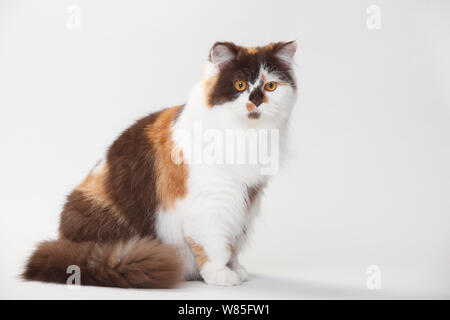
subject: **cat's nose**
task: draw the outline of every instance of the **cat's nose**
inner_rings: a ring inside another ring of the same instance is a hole
[[[252,91],[249,97],[249,99],[257,108],[263,102],[264,94],[261,90],[257,89],[253,91]]]

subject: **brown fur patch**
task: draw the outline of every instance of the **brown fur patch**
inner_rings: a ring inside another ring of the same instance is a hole
[[[258,48],[256,47],[246,47],[247,54],[254,55],[256,55],[258,52]]]
[[[159,115],[155,122],[147,128],[147,134],[154,148],[155,156],[156,185],[158,198],[163,209],[167,209],[172,207],[177,199],[185,196],[187,192],[186,186],[186,182],[188,175],[187,167],[184,163],[176,164],[172,159],[171,155],[175,145],[171,137],[171,132],[173,119],[181,106],[165,109]]]
[[[212,107],[211,101],[210,101],[209,97],[216,84],[218,80],[218,74],[207,79],[204,79],[202,82],[204,97],[205,104],[210,107]]]
[[[204,248],[199,244],[195,242],[192,238],[188,237],[187,240],[188,244],[190,247],[193,253],[196,258],[197,265],[200,270],[201,270],[204,265],[209,259],[205,252]]]
[[[147,128],[155,122],[161,111],[149,115],[139,120],[120,135],[108,150],[107,158],[107,162],[109,166],[109,172],[106,183],[106,187],[107,191],[120,211],[126,218],[129,224],[141,237],[150,236],[156,236],[155,229],[155,216],[159,203],[156,188],[156,182],[155,161],[156,157],[153,145],[149,141],[147,133]]]
[[[105,182],[105,178],[107,175],[109,169],[107,163],[99,167],[94,168],[80,185],[75,189],[81,191],[95,199],[101,202],[106,204],[110,204],[111,202],[109,195],[106,192],[104,184]]]
[[[169,245],[161,244],[158,240],[133,238],[126,241],[122,241],[114,244],[102,244],[94,241],[82,242],[75,242],[64,239],[42,242],[29,259],[22,277],[28,280],[65,283],[70,275],[66,272],[69,265],[77,265],[80,269],[81,285],[90,285],[129,288],[169,288],[178,284],[182,276],[182,263],[176,249]]]
[[[104,203],[99,204],[99,202],[85,195],[82,191],[74,190],[68,197],[60,218],[60,237],[75,241],[87,241],[110,242],[116,241],[122,239],[127,239],[136,234],[135,229],[126,222],[125,218],[118,213],[117,208],[112,205],[108,205]]]
[[[260,117],[260,113],[258,112],[251,112],[247,115],[249,119],[259,119]]]
[[[246,201],[247,205],[247,208],[250,208],[253,204],[256,199],[256,198],[260,192],[261,192],[264,187],[264,185],[262,184],[257,184],[259,185],[255,185],[249,186],[247,188],[247,197]]]
[[[109,193],[107,192],[106,185],[107,177],[109,173],[109,167],[107,163],[102,166],[103,167],[95,168],[90,173],[86,178],[75,190],[80,192],[89,200],[94,204],[99,207],[104,208],[109,208],[109,212],[116,218],[119,223],[126,223],[126,219],[120,212],[120,211],[114,204]]]
[[[233,259],[237,256],[237,252],[235,247],[233,246],[235,245],[229,245],[227,249],[229,251],[230,255],[229,262],[228,260],[227,267],[232,268],[232,263]]]

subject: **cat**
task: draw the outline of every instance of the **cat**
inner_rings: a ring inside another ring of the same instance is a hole
[[[199,121],[207,129],[223,130],[227,128],[278,130],[281,136],[280,144],[284,143],[284,134],[298,92],[293,67],[297,41],[271,43],[258,47],[243,47],[230,42],[216,42],[210,50],[201,80],[192,89],[186,104],[161,110],[139,120],[120,135],[109,148],[104,160],[96,164],[84,181],[69,194],[61,214],[58,240],[41,242],[28,260],[22,275],[24,279],[50,282],[67,283],[67,268],[72,265],[78,266],[82,285],[143,288],[171,288],[183,280],[204,280],[208,285],[237,286],[248,279],[248,273],[238,260],[238,255],[247,238],[248,232],[254,218],[258,213],[263,190],[269,177],[260,173],[260,164],[207,164],[190,162],[185,133],[192,132],[194,123]],[[183,161],[175,161],[178,155]]]

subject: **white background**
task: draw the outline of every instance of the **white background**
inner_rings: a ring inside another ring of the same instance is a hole
[[[127,1],[0,0],[0,7],[0,277],[0,298],[275,298],[450,298],[450,5],[449,1],[199,1]],[[128,290],[101,288],[69,290],[66,286],[36,283],[24,283],[17,279],[25,261],[37,241],[56,237],[59,214],[66,195],[80,182],[114,139],[136,119],[160,108],[183,103],[192,85],[198,80],[209,49],[215,41],[228,40],[244,45],[262,45],[272,41],[298,39],[297,71],[300,96],[291,120],[290,160],[269,186],[250,246],[243,255],[243,262],[253,276],[249,283],[234,288],[213,288],[200,283],[186,283],[176,290]],[[381,8],[381,30],[369,30],[366,25],[368,6],[374,4]],[[381,270],[381,290],[368,290],[366,268],[377,264]],[[74,3],[81,9],[81,29],[67,28],[67,8]]]

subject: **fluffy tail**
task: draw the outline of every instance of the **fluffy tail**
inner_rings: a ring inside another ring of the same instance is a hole
[[[23,279],[49,282],[66,283],[72,272],[67,270],[70,265],[77,265],[80,269],[80,279],[82,285],[87,285],[130,288],[169,288],[175,286],[182,278],[182,263],[175,248],[161,243],[159,241],[146,238],[134,238],[129,240],[113,244],[106,244],[91,242],[73,242],[69,240],[62,239],[54,241],[46,241],[40,244],[30,258],[22,275]]]

